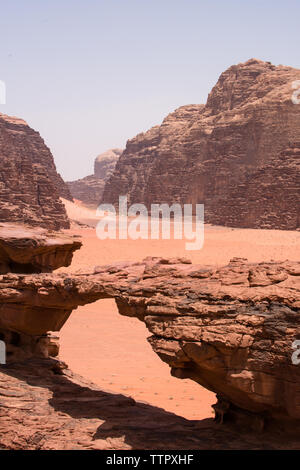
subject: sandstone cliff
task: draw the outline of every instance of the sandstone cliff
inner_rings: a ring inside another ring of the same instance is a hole
[[[101,154],[95,159],[94,166],[94,174],[72,182],[66,182],[73,197],[89,205],[97,206],[102,196],[105,184],[105,182],[109,179],[123,150],[115,148],[107,151]]]
[[[145,203],[148,207],[153,203],[205,203],[205,221],[214,224],[242,227],[296,229],[300,224],[299,208],[300,198],[299,152],[300,106],[292,103],[292,82],[300,79],[300,70],[252,59],[244,63],[233,66],[223,73],[209,95],[206,105],[190,105],[181,107],[166,117],[162,123],[128,141],[126,148],[118,162],[114,173],[105,186],[102,202],[117,204],[119,195],[128,195],[129,203]]]
[[[68,189],[59,174],[57,173],[52,154],[38,133],[32,129],[22,120],[0,114],[0,222],[20,222],[53,229],[69,228],[69,221],[64,207],[59,199],[59,195],[72,200]]]

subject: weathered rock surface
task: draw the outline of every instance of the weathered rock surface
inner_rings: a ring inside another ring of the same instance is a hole
[[[37,227],[33,228],[19,224],[0,223],[0,274],[11,272],[28,273],[51,272],[56,269],[63,266],[70,266],[74,251],[80,248],[82,244],[76,237],[71,237],[61,232],[53,232]]]
[[[94,174],[75,181],[66,182],[73,197],[89,205],[97,206],[101,199],[106,181],[109,179],[113,172],[117,162],[123,150],[115,148],[107,151],[101,154],[95,159],[94,166]]]
[[[59,198],[60,195],[67,199],[72,199],[67,187],[57,172],[51,152],[38,133],[29,127],[25,121],[0,114],[0,222],[20,222],[28,224],[57,230],[63,228],[69,228],[69,221],[64,207]]]
[[[7,274],[0,277],[0,327],[2,332],[9,330],[24,335],[36,336],[37,340],[49,331],[56,331],[60,329],[74,308],[101,298],[115,298],[120,314],[137,317],[144,322],[152,335],[149,340],[154,351],[171,366],[172,375],[181,378],[189,378],[217,393],[219,401],[216,407],[216,415],[221,419],[236,419],[241,416],[251,417],[259,430],[273,420],[285,424],[300,423],[299,395],[300,391],[300,368],[292,363],[292,342],[300,337],[299,309],[300,305],[300,263],[293,262],[249,264],[244,259],[234,259],[226,266],[218,269],[190,264],[184,259],[156,259],[150,258],[141,263],[123,263],[95,268],[95,272],[73,275],[34,274],[28,275]],[[15,361],[12,353],[10,360]]]
[[[166,449],[272,449],[299,448],[299,440],[285,436],[264,434],[264,438],[248,431],[241,433],[233,427],[223,427],[209,419],[191,421],[151,405],[135,401],[130,397],[105,391],[69,371],[66,366],[52,359],[35,359],[0,367],[0,449],[13,450],[97,450]]]
[[[299,142],[300,120],[300,106],[292,103],[292,83],[300,78],[300,70],[251,59],[245,63],[232,66],[222,74],[209,95],[206,105],[193,105],[183,106],[167,116],[162,123],[128,141],[127,145],[116,166],[115,172],[106,184],[102,199],[104,203],[118,204],[119,195],[128,195],[129,203],[143,203],[149,208],[152,203],[205,203],[205,222],[221,225],[241,227],[295,229],[300,225],[299,209],[300,205]]]
[[[225,204],[216,207],[214,213],[214,220],[222,222],[226,218],[228,225],[236,226],[260,228],[293,229],[300,227],[300,142],[296,142],[281,152],[277,157],[263,165],[259,166],[257,170],[245,174],[245,179],[238,184],[229,184]],[[257,217],[257,206],[258,202],[263,206],[263,211],[262,209]]]

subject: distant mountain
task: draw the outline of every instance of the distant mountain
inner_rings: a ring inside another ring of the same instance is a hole
[[[116,166],[115,172],[105,185],[102,202],[118,205],[119,195],[128,195],[129,203],[144,203],[149,208],[152,203],[205,203],[205,221],[213,224],[237,227],[294,229],[300,226],[300,177],[299,170],[300,148],[300,105],[292,103],[293,83],[300,78],[300,70],[285,66],[277,66],[256,59],[252,59],[244,63],[232,66],[222,74],[208,97],[206,105],[191,105],[183,106],[167,116],[161,124],[129,140]]]
[[[104,189],[105,183],[110,177],[123,150],[121,149],[114,148],[103,153],[96,157],[94,164],[94,174],[85,177],[81,179],[70,182],[67,182],[68,187],[73,197],[80,200],[86,204],[95,206],[99,204]]]

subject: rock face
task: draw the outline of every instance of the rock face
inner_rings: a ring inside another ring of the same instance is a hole
[[[73,197],[89,205],[97,206],[101,199],[106,181],[109,179],[113,172],[117,162],[123,150],[115,148],[107,151],[101,154],[95,159],[94,166],[94,174],[78,180],[66,183]]]
[[[245,63],[232,66],[222,74],[209,95],[206,105],[193,105],[183,106],[167,116],[162,123],[128,141],[127,145],[116,166],[115,172],[106,184],[102,199],[103,203],[118,204],[119,195],[128,195],[129,203],[143,203],[149,208],[152,203],[205,203],[205,221],[214,224],[241,227],[295,229],[300,226],[299,205],[300,186],[299,160],[300,106],[292,103],[292,83],[300,78],[300,70],[251,59]]]
[[[217,393],[219,400],[215,407],[216,417],[221,420],[251,419],[256,429],[261,429],[274,420],[288,426],[299,426],[300,420],[299,392],[300,388],[300,368],[292,363],[293,342],[300,337],[299,309],[300,305],[300,263],[293,262],[249,264],[244,259],[234,259],[226,266],[217,269],[190,264],[186,259],[156,259],[150,258],[141,263],[123,263],[95,268],[94,272],[74,275],[34,274],[29,275],[7,274],[0,277],[0,328],[4,338],[10,330],[19,336],[13,340],[10,362],[23,355],[17,344],[28,343],[28,337],[35,337],[34,344],[39,344],[49,331],[56,331],[61,328],[74,308],[101,298],[115,298],[120,314],[137,317],[144,322],[152,335],[149,339],[151,346],[161,359],[170,365],[172,374],[179,378],[189,378]],[[26,357],[36,357],[35,349],[26,348]]]
[[[241,433],[236,430],[221,426],[209,419],[203,420],[188,420],[159,408],[140,402],[135,402],[132,398],[102,390],[95,385],[72,373],[64,365],[53,359],[39,359],[35,358],[22,363],[16,363],[0,367],[0,449],[11,450],[97,450],[168,449],[272,449],[299,448],[299,440],[280,436],[270,436],[264,432],[263,440],[258,434]]]
[[[69,228],[69,222],[63,205],[59,199],[59,195],[72,200],[68,189],[56,170],[53,158],[50,151],[38,133],[32,129],[22,120],[0,114],[0,222],[18,222],[57,230],[63,228]]]
[[[82,243],[74,237],[70,237],[62,233],[54,233],[41,228],[32,228],[21,225],[0,223],[0,274],[4,274],[9,272],[28,273],[51,272],[56,269],[63,266],[69,266],[72,260],[73,252],[81,247]]]
[[[296,142],[291,144],[276,157],[264,165],[260,166],[257,170],[247,174],[244,180],[239,184],[231,184],[228,188],[227,204],[215,208],[214,215],[214,220],[221,222],[226,219],[228,225],[235,226],[262,228],[290,229],[293,230],[300,226],[300,142]],[[262,205],[263,208],[258,215],[258,202]]]

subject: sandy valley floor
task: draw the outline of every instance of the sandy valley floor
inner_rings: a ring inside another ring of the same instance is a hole
[[[121,393],[132,397],[138,401],[144,401],[190,419],[199,419],[212,416],[211,404],[215,402],[215,395],[189,380],[181,381],[170,376],[169,367],[155,355],[146,340],[149,334],[144,325],[138,320],[120,316],[113,300],[101,300],[93,304],[78,308],[72,315],[60,333],[61,352],[60,357],[67,362],[71,369],[98,384],[105,390]],[[94,228],[73,228],[71,232],[82,236],[83,248],[75,253],[72,265],[68,268],[62,268],[61,271],[74,271],[119,260],[140,260],[147,256],[188,256],[193,262],[214,265],[226,264],[233,256],[245,257],[250,261],[284,260],[288,259],[295,260],[299,259],[300,247],[300,233],[287,231],[240,229],[206,226],[204,248],[199,251],[185,251],[185,241],[179,240],[106,240],[102,241],[98,239]],[[95,226],[96,222],[93,212],[71,203],[66,203],[69,217]]]

